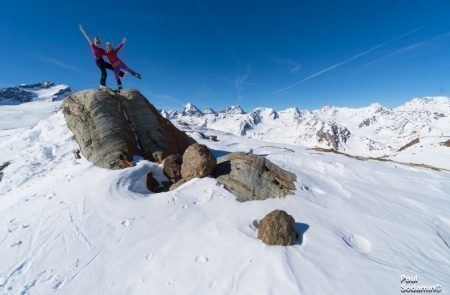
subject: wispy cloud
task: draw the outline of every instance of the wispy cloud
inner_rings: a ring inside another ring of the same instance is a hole
[[[279,94],[285,91],[305,82],[311,79],[333,70],[362,57],[384,46],[389,43],[394,41],[405,37],[414,33],[422,28],[418,28],[413,30],[412,30],[387,41],[386,41],[366,50],[355,55],[345,60],[330,66],[305,78],[290,85],[280,89],[273,93],[275,95]]]
[[[237,99],[239,100],[243,98],[242,93],[243,92],[245,88],[244,86],[251,72],[251,67],[249,66],[247,66],[244,71],[240,73],[235,77],[234,84],[236,91]]]
[[[290,72],[293,73],[297,72],[301,67],[301,64],[297,62],[294,60],[280,57],[274,54],[268,54],[269,58],[276,62],[281,63],[279,64],[284,64],[290,67]]]
[[[48,56],[33,52],[27,52],[30,56],[39,61],[45,63],[59,67],[70,71],[84,74],[88,75],[92,75],[92,73],[90,72],[85,71],[75,66],[64,62],[54,58]]]
[[[386,58],[405,53],[415,49],[417,49],[429,44],[440,39],[450,36],[450,31],[445,33],[444,33],[433,37],[427,40],[414,43],[407,46],[396,49],[393,51],[377,59],[366,64],[364,65],[367,65],[375,63]]]
[[[385,45],[387,43],[382,43],[380,44],[360,53],[357,54],[343,61],[328,67],[305,78],[295,83],[278,90],[274,93],[275,95],[283,92],[294,87],[311,79],[332,70],[342,66],[361,57],[366,55],[371,52]]]

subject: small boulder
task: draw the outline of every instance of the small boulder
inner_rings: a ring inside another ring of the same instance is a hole
[[[179,181],[181,178],[181,171],[182,159],[180,155],[178,154],[174,154],[176,155],[171,155],[165,158],[163,162],[163,167],[165,175],[170,179],[171,183],[175,183]]]
[[[152,192],[157,192],[159,185],[158,181],[154,178],[151,172],[147,174],[147,178],[146,183],[147,188]]]
[[[297,234],[295,228],[295,221],[293,217],[282,210],[274,210],[268,214],[260,221],[258,229],[258,239],[262,240],[265,244],[270,245],[283,245],[281,246],[294,245],[297,238]]]
[[[183,154],[181,170],[181,174],[182,178],[188,180],[197,177],[201,178],[206,176],[212,174],[216,166],[216,159],[207,147],[203,145],[197,143],[189,146]]]
[[[74,158],[78,160],[79,159],[81,159],[80,151],[81,150],[77,149],[73,151]]]

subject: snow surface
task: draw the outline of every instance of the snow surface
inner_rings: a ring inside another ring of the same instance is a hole
[[[0,163],[10,160],[0,184],[0,294],[300,294],[400,294],[400,276],[417,274],[421,285],[441,284],[444,293],[450,291],[450,196],[450,173],[378,161],[362,161],[336,154],[315,152],[301,146],[267,142],[212,130],[202,130],[218,136],[218,143],[196,137],[200,143],[208,145],[217,156],[236,151],[264,155],[272,161],[297,175],[296,194],[280,199],[240,203],[212,178],[195,179],[171,192],[152,194],[145,188],[145,177],[151,171],[162,178],[161,167],[148,161],[139,161],[135,167],[116,171],[98,168],[84,159],[76,160],[72,153],[77,145],[60,112],[53,113],[58,103],[49,103],[45,118],[35,125],[29,123],[41,116],[43,112],[0,141]],[[258,220],[274,209],[284,209],[295,218],[300,236],[298,243],[291,247],[267,246],[257,239]],[[0,127],[6,129],[14,116],[12,112],[8,117],[0,116]],[[24,104],[16,108],[17,114],[23,114],[30,104]]]

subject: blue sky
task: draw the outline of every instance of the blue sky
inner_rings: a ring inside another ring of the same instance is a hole
[[[0,12],[0,53],[3,69],[0,73],[0,86],[48,80],[68,84],[79,90],[98,86],[99,74],[88,45],[76,26],[82,22],[88,34],[100,36],[103,42],[110,41],[116,44],[126,35],[128,42],[119,55],[128,66],[143,74],[143,81],[128,75],[123,82],[125,86],[139,89],[159,108],[179,108],[189,101],[201,108],[209,106],[218,109],[234,104],[239,104],[248,110],[258,106],[265,106],[280,109],[293,106],[312,109],[328,104],[356,107],[378,102],[389,107],[400,105],[414,96],[439,95],[450,95],[450,1],[384,1],[299,1],[250,1],[238,0],[216,1],[31,1],[15,0],[5,2]],[[108,85],[116,86],[111,72],[108,77]]]

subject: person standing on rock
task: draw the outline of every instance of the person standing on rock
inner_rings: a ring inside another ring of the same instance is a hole
[[[123,61],[118,58],[117,54],[126,42],[128,40],[124,37],[122,41],[115,49],[114,47],[110,42],[106,42],[106,49],[105,54],[108,58],[114,69],[114,71],[115,77],[117,82],[118,90],[122,90],[122,83],[120,79],[120,70],[123,70],[131,74],[139,79],[141,79],[141,75],[138,73],[129,68]]]
[[[105,50],[101,47],[101,43],[100,39],[96,36],[94,38],[94,42],[91,41],[91,40],[84,30],[82,25],[80,23],[79,28],[80,30],[90,45],[92,49],[95,59],[97,67],[99,68],[101,72],[100,85],[99,89],[105,89],[106,87],[107,69],[113,71],[114,69],[112,65],[103,59],[103,55],[105,55]],[[125,73],[122,71],[119,72],[120,77],[124,77]]]

